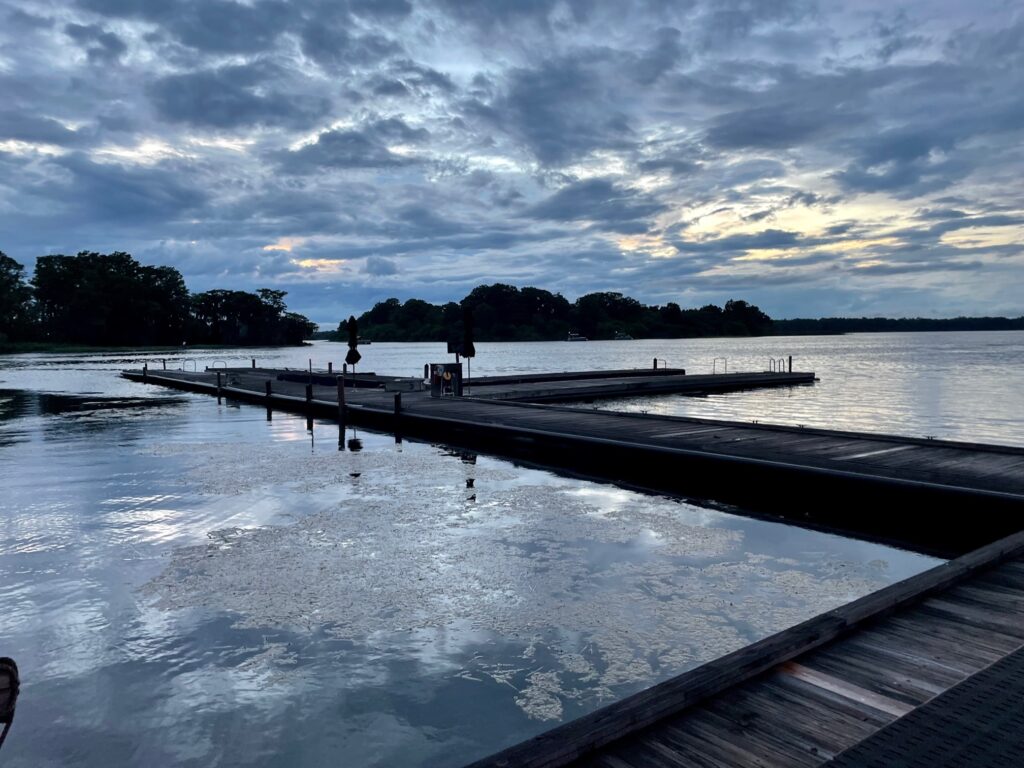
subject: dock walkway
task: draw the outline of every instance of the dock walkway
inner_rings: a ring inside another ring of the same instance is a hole
[[[1024,533],[1019,533],[780,633],[476,763],[471,768],[660,768],[691,766],[698,768],[782,768],[799,767],[870,768],[1017,765],[1024,754],[1024,685]],[[1013,758],[1004,763],[980,760],[986,753],[995,760]]]

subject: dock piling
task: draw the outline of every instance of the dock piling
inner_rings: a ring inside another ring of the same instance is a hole
[[[792,373],[793,368],[792,367],[792,361],[793,359],[791,354],[789,357],[788,355],[788,373]]]
[[[144,363],[142,371],[143,377],[143,382],[147,382],[148,380],[148,363]]]
[[[328,374],[332,374],[333,372],[333,363],[332,361],[328,361],[328,369],[327,367]]]
[[[255,358],[251,358],[251,368],[254,369],[256,368],[256,360]]]
[[[307,406],[307,410],[311,405],[313,397],[313,388],[312,384],[306,384],[305,389],[305,399]]]
[[[402,399],[401,392],[394,392],[394,414],[397,418],[401,412],[402,406]]]
[[[216,374],[216,385],[218,397],[222,394],[222,375],[219,370]]]
[[[166,370],[166,358],[162,359],[162,369],[165,370]]]
[[[337,397],[339,421],[344,425],[345,417],[346,414],[344,378],[340,377],[337,383]]]

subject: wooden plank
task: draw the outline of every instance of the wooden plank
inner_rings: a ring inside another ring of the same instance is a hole
[[[923,611],[949,615],[964,623],[983,629],[995,631],[1014,637],[1020,641],[1024,641],[1024,624],[1019,616],[1009,616],[989,610],[977,609],[956,603],[940,598],[930,598],[922,607]]]
[[[829,691],[869,706],[897,717],[903,716],[913,709],[913,705],[876,693],[827,673],[807,667],[802,664],[794,662],[789,662],[781,666],[780,671]]]
[[[784,766],[815,765],[821,761],[821,755],[830,753],[828,749],[818,743],[804,739],[800,733],[793,738],[782,738],[779,730],[770,723],[768,718],[748,718],[740,723],[733,717],[728,704],[718,708],[714,707],[714,702],[709,702],[709,706],[691,714],[666,723],[663,729],[670,735],[682,736],[694,722],[706,723],[708,728],[714,728],[728,738],[744,744],[747,748]]]
[[[845,456],[833,457],[839,461],[845,461],[860,460],[872,457],[877,457],[886,454],[892,454],[898,452],[917,449],[921,446],[911,445],[901,445],[880,449],[870,450]]]

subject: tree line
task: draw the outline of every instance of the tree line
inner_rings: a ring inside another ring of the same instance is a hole
[[[125,252],[105,254],[83,251],[74,256],[51,255],[38,258],[31,279],[26,279],[24,266],[0,251],[0,342],[35,342],[92,346],[178,346],[184,343],[240,346],[300,344],[316,331],[316,325],[302,315],[286,310],[285,291],[261,289],[253,293],[228,289],[190,293],[179,271],[169,266],[144,266]]]
[[[377,304],[358,318],[361,336],[381,341],[454,341],[461,338],[464,306],[472,310],[477,341],[536,341],[565,340],[571,332],[593,339],[614,339],[618,334],[637,338],[682,338],[712,336],[752,336],[772,333],[772,319],[757,307],[744,301],[729,301],[722,307],[710,304],[696,309],[684,309],[674,302],[659,306],[648,306],[620,293],[610,292],[591,293],[571,302],[559,294],[532,287],[519,288],[504,284],[480,285],[460,301],[438,305],[411,298],[404,303],[393,297]],[[340,326],[333,338],[344,338],[345,328]]]
[[[932,318],[882,318],[878,317],[842,318],[834,318],[774,320],[775,335],[827,335],[862,332],[907,332],[952,331],[1015,330],[1024,330],[1024,317],[1013,318],[1001,317],[961,317],[940,319]]]

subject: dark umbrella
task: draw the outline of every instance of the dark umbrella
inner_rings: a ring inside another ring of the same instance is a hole
[[[347,325],[349,350],[345,359],[347,364],[353,366],[353,376],[355,373],[355,365],[361,360],[361,354],[357,351],[358,341],[358,325],[354,316],[350,316]]]
[[[465,305],[463,308],[463,348],[462,353],[463,357],[467,358],[467,389],[471,380],[471,359],[475,356],[474,333],[473,310],[471,306]]]
[[[17,666],[12,658],[0,657],[0,745],[1,747],[13,722],[16,703],[19,692],[19,675]]]

